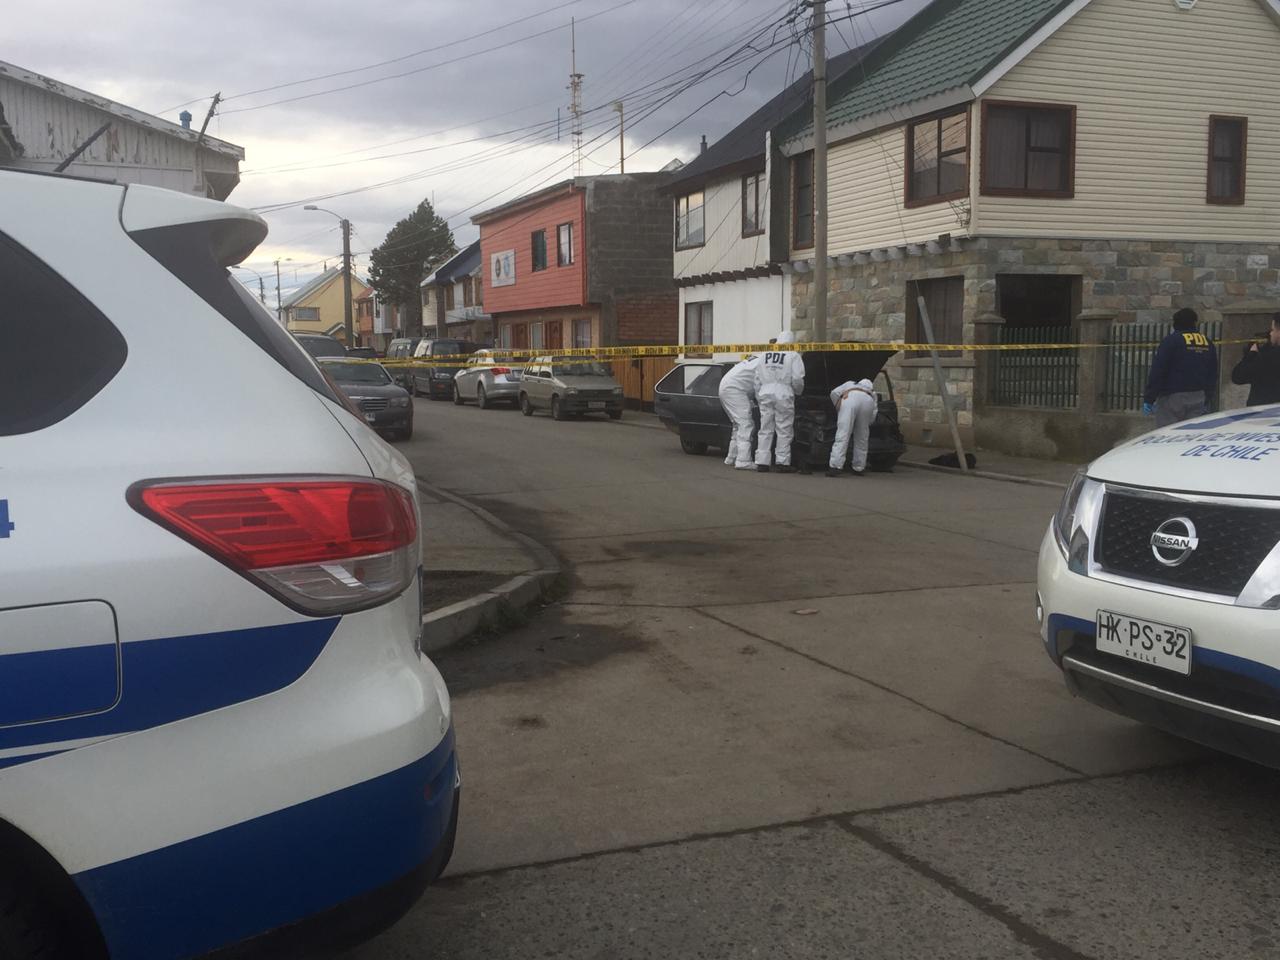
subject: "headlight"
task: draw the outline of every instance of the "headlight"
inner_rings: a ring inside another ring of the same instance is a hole
[[[391,400],[391,406],[398,407],[408,407],[410,403],[410,398],[406,396],[404,397],[396,397]]]
[[[1075,526],[1076,512],[1085,482],[1085,473],[1082,469],[1076,473],[1070,482],[1054,517],[1053,526],[1059,546],[1065,555],[1068,551],[1071,538]]]
[[[437,379],[453,379],[453,374],[447,371],[437,371],[432,375]]]
[[[1054,537],[1066,560],[1070,571],[1082,576],[1088,576],[1090,557],[1090,533],[1096,525],[1101,509],[1104,488],[1102,484],[1088,479],[1083,468],[1073,478],[1069,485],[1053,521]]]

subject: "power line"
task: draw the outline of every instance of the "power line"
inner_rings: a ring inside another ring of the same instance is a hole
[[[261,104],[224,111],[223,115],[252,111],[359,88],[409,76],[457,63],[474,59],[478,55],[495,52],[566,29],[568,25],[558,25],[492,46],[398,73],[271,101]],[[637,0],[623,0],[615,5],[579,19],[585,21],[600,17],[637,2]]]

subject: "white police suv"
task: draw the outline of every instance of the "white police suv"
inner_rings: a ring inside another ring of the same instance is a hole
[[[1072,691],[1101,706],[1212,747],[1280,767],[1280,405],[1206,416],[1143,435],[1100,458],[1074,479],[1040,549],[1038,609],[1044,643]]]
[[[457,770],[448,694],[439,673],[419,651],[418,509],[411,466],[348,411],[306,352],[227,275],[267,234],[263,221],[247,211],[167,190],[0,171],[0,870],[0,958],[174,958],[204,955],[309,955],[313,941],[332,947],[375,931],[401,915],[450,857],[457,820]]]

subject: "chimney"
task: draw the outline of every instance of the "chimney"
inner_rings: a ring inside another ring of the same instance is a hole
[[[701,138],[701,142],[700,153],[705,153],[707,149],[707,139],[704,133]]]
[[[188,110],[183,110],[179,116],[180,123],[184,129],[191,129],[192,114]],[[705,137],[704,139],[704,149],[705,147]]]

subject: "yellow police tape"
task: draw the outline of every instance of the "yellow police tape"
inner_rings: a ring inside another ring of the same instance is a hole
[[[522,350],[510,348],[495,348],[483,354],[453,355],[449,361],[420,358],[381,361],[384,366],[395,368],[465,368],[479,363],[489,365],[523,366],[534,362],[539,357],[553,358],[555,363],[583,363],[605,360],[655,358],[687,356],[692,359],[714,354],[745,354],[786,351],[809,352],[957,351],[972,352],[1041,351],[1093,349],[1117,346],[1127,348],[1156,348],[1159,343],[1029,343],[1007,344],[929,344],[894,342],[841,341],[823,343],[765,344],[662,345]],[[1219,346],[1255,342],[1251,339],[1213,341]]]

